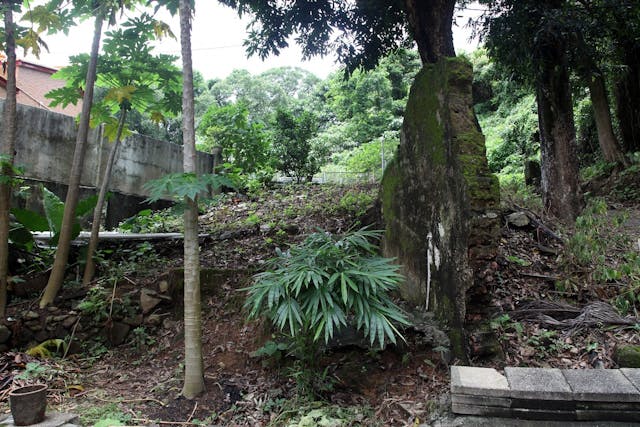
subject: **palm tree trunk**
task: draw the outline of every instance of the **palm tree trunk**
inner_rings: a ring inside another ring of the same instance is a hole
[[[200,276],[198,232],[198,212],[197,201],[185,197],[186,207],[184,217],[184,319],[185,341],[185,375],[182,393],[185,398],[192,399],[205,390],[202,351]],[[183,143],[184,150],[183,165],[184,173],[196,173],[196,165],[193,75],[191,51],[191,21],[192,15],[191,0],[179,0],[179,6],[181,37],[181,45],[183,68]]]
[[[83,99],[83,104],[76,141],[72,166],[69,181],[58,245],[50,277],[39,305],[42,309],[53,302],[63,282],[70,249],[73,225],[75,218],[75,210],[78,202],[80,182],[84,164],[84,159],[87,146],[87,142],[94,87],[101,35],[104,18],[104,12],[100,12],[95,18],[94,35],[90,59],[86,77],[85,92]]]
[[[613,130],[611,115],[606,90],[604,78],[601,73],[597,72],[588,76],[588,83],[598,135],[598,139],[604,160],[610,163],[617,163],[626,166],[630,165],[624,154],[618,142]]]
[[[127,114],[125,109],[121,109],[121,113],[115,141],[110,151],[100,188],[98,199],[94,210],[92,224],[91,233],[86,256],[86,263],[83,278],[83,284],[87,285],[92,281],[95,274],[95,263],[93,257],[98,246],[99,238],[99,231],[102,219],[102,213],[110,180],[118,149],[121,143],[121,138]]]
[[[3,156],[0,162],[2,169],[0,173],[4,176],[0,185],[0,319],[4,319],[7,300],[8,266],[9,215],[12,186],[14,154],[17,128],[16,97],[16,60],[13,15],[11,1],[3,1],[5,36],[5,47],[7,58],[6,100],[4,105],[3,126],[2,132],[4,139],[1,152]]]

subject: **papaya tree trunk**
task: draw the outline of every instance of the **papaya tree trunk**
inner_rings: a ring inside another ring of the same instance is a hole
[[[590,94],[598,136],[598,141],[605,161],[611,163],[617,163],[627,167],[629,164],[618,142],[613,130],[611,115],[604,79],[601,72],[596,72],[588,76],[588,83]]]
[[[5,49],[7,57],[6,97],[4,107],[2,133],[4,138],[1,151],[2,157],[0,162],[2,179],[0,181],[0,319],[4,319],[7,301],[8,269],[8,245],[10,221],[9,216],[13,174],[13,166],[15,154],[15,142],[17,130],[16,95],[16,60],[14,28],[12,6],[12,2],[4,0],[2,4],[4,15],[5,39]]]
[[[121,109],[121,113],[115,140],[111,148],[101,183],[97,202],[94,209],[91,232],[86,257],[86,263],[83,278],[83,284],[87,285],[92,281],[95,274],[95,266],[94,255],[97,249],[99,241],[99,234],[102,218],[102,213],[108,189],[113,167],[115,163],[117,152],[121,143],[121,138],[127,114],[125,109]]]
[[[538,55],[537,61],[540,67],[536,83],[541,147],[542,197],[545,208],[555,216],[570,223],[574,222],[583,205],[578,179],[578,165],[576,139],[570,87],[569,74],[563,40],[550,35],[547,39],[541,41],[537,49]]]
[[[86,78],[82,110],[76,140],[73,160],[69,180],[58,244],[51,273],[39,305],[43,308],[52,303],[57,295],[62,285],[68,260],[76,207],[78,202],[80,182],[84,164],[84,159],[86,150],[95,79],[104,14],[100,13],[95,19],[93,42]]]
[[[185,375],[182,393],[185,398],[192,399],[205,390],[202,350],[200,272],[198,233],[198,212],[197,201],[185,197],[186,207],[184,214],[184,305],[185,357]],[[196,173],[195,129],[193,75],[191,49],[191,21],[192,15],[191,0],[179,0],[179,7],[181,38],[181,48],[183,67],[183,153],[183,167],[185,173]]]

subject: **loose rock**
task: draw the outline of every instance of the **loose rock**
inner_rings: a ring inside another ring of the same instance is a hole
[[[152,290],[144,288],[146,289],[142,289],[140,296],[140,306],[143,314],[147,314],[162,302],[162,300],[156,292]]]
[[[529,225],[531,221],[525,212],[516,212],[511,214],[506,217],[508,224],[517,227],[525,227]]]

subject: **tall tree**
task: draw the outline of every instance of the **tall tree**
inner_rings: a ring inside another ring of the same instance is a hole
[[[583,0],[582,3],[592,4],[592,22],[604,22],[603,32],[610,35],[618,59],[622,65],[622,71],[616,82],[616,103],[618,120],[624,148],[628,152],[640,151],[640,3],[634,0]]]
[[[93,102],[94,85],[96,78],[96,73],[102,29],[105,19],[109,18],[109,23],[114,25],[117,12],[135,4],[137,0],[102,0],[97,2],[91,1],[89,6],[83,0],[73,5],[81,11],[95,16],[94,31],[89,63],[85,79],[83,103],[76,139],[72,167],[70,173],[63,217],[58,244],[51,273],[39,305],[43,308],[52,303],[57,295],[64,279],[69,254],[75,216],[75,211],[79,197],[80,182],[83,168],[90,122],[91,109]]]
[[[123,29],[109,32],[104,45],[104,54],[99,61],[97,85],[109,90],[104,99],[94,107],[92,114],[92,127],[105,123],[105,134],[113,142],[100,185],[98,199],[94,211],[83,281],[86,285],[92,280],[95,273],[95,264],[93,256],[98,246],[99,231],[102,220],[102,213],[116,156],[123,137],[131,133],[125,125],[128,112],[132,110],[147,114],[157,121],[164,120],[164,114],[176,114],[180,108],[175,101],[178,97],[179,71],[172,64],[176,57],[164,55],[152,55],[149,42],[171,34],[166,31],[167,26],[145,13],[139,17],[133,18],[123,24]],[[61,76],[67,74],[70,78],[66,87],[47,95],[55,100],[57,95],[65,100],[77,95],[77,84],[81,78],[81,70],[86,69],[86,57],[79,57],[81,63],[75,64],[61,72]],[[113,112],[118,112],[119,118],[114,117]]]
[[[0,28],[0,47],[3,47],[6,54],[6,61],[1,65],[6,73],[6,96],[3,114],[3,128],[0,153],[0,318],[4,316],[8,278],[9,216],[12,187],[14,183],[14,166],[17,125],[17,116],[16,56],[16,46],[18,42],[25,52],[30,51],[37,57],[42,46],[46,47],[39,35],[44,31],[54,32],[60,30],[67,31],[70,23],[68,14],[58,10],[58,4],[53,2],[33,8],[28,10],[22,20],[30,22],[29,26],[17,25],[14,19],[14,12],[21,12],[21,1],[13,0],[1,0],[0,5],[0,11],[2,12],[4,28]]]
[[[544,31],[539,34],[535,53],[535,57],[539,64],[539,70],[536,77],[536,98],[538,105],[538,113],[541,147],[542,195],[545,208],[560,218],[572,222],[578,215],[582,208],[578,176],[577,149],[569,75],[564,38],[554,31]]]
[[[484,0],[492,12],[484,23],[484,33],[490,54],[506,67],[519,74],[536,88],[541,146],[542,191],[543,203],[550,212],[564,220],[572,222],[582,209],[582,198],[578,183],[578,166],[576,141],[569,76],[569,64],[566,50],[567,40],[566,27],[562,24],[564,0]]]
[[[94,32],[91,50],[91,57],[87,71],[83,105],[77,134],[73,160],[69,178],[65,206],[58,244],[51,273],[39,305],[42,309],[53,302],[63,282],[69,254],[75,211],[79,197],[79,189],[87,143],[91,108],[93,100],[93,94],[99,48],[105,14],[104,11],[98,11],[94,24]]]
[[[186,208],[184,214],[184,308],[185,352],[185,375],[182,393],[188,399],[193,398],[205,390],[202,350],[200,274],[198,231],[198,210],[197,196],[193,198],[185,197]],[[193,11],[191,0],[179,0],[180,34],[183,71],[183,90],[182,107],[184,146],[183,168],[185,173],[196,174],[195,124],[193,75],[191,43],[191,23]]]
[[[307,111],[297,112],[279,109],[274,120],[273,140],[272,145],[277,161],[276,168],[291,177],[295,177],[297,184],[306,181],[310,181],[319,170],[326,155],[320,147],[314,147],[311,140],[317,133],[318,129],[317,119],[313,113]]]
[[[269,146],[263,123],[249,122],[249,115],[247,107],[242,103],[233,103],[221,107],[215,104],[210,105],[200,122],[198,126],[198,133],[204,139],[203,146],[209,152],[213,146],[222,146],[223,161],[232,163],[246,173],[253,173],[265,168],[268,163],[268,152]]]
[[[6,96],[3,115],[2,148],[0,152],[0,285],[0,318],[4,318],[7,299],[9,220],[9,212],[12,187],[15,144],[17,129],[16,96],[16,49],[13,16],[14,1],[4,0],[1,5],[4,18],[4,49],[7,55],[6,62],[2,67],[6,67]]]
[[[580,75],[589,91],[590,99],[592,104],[597,132],[598,141],[604,160],[610,163],[616,163],[627,166],[628,162],[624,154],[613,129],[613,123],[607,91],[603,64],[611,60],[611,55],[603,50],[603,46],[611,44],[606,41],[607,30],[595,9],[597,1],[584,0],[579,2],[566,2],[562,19],[566,28],[565,32],[569,35],[568,40],[570,44],[567,48],[573,69]]]

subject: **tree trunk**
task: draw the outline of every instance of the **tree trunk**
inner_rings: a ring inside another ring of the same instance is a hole
[[[0,163],[1,167],[0,174],[4,176],[0,186],[0,320],[4,319],[7,300],[8,268],[9,211],[12,188],[13,168],[15,153],[15,143],[17,128],[16,97],[16,58],[12,2],[4,1],[2,5],[4,9],[5,47],[7,58],[6,96],[4,107],[2,133],[4,138],[1,153]]]
[[[562,220],[573,222],[583,207],[578,180],[578,172],[577,149],[568,68],[562,39],[554,38],[541,41],[537,49],[540,69],[536,85],[541,145],[542,195],[545,208]]]
[[[185,198],[186,206],[184,217],[184,291],[185,375],[182,393],[185,398],[192,399],[205,390],[202,351],[200,276],[198,229],[198,212],[197,201]],[[183,71],[183,147],[184,151],[183,166],[185,173],[196,173],[196,168],[194,101],[193,76],[191,50],[191,24],[192,12],[190,0],[179,0],[179,6]]]
[[[616,98],[617,114],[623,143],[623,147],[626,152],[633,152],[640,151],[640,47],[624,46],[626,70],[616,85]]]
[[[419,53],[423,63],[424,64],[437,62],[442,57],[455,57],[455,52],[453,43],[452,28],[452,23],[455,4],[457,0],[432,0],[428,1],[418,0],[405,0],[405,9],[410,30],[417,44]]]
[[[91,110],[98,57],[104,14],[100,13],[95,19],[94,34],[90,59],[86,77],[82,111],[77,134],[72,167],[70,175],[59,239],[54,262],[49,279],[40,303],[42,309],[53,302],[63,282],[70,249],[73,225],[75,218],[75,211],[79,196],[79,189],[87,143]]]
[[[121,142],[121,138],[127,114],[125,109],[121,109],[121,114],[119,122],[115,141],[110,151],[100,188],[98,199],[94,209],[91,233],[86,256],[86,263],[83,278],[83,284],[87,285],[92,281],[95,274],[95,263],[93,258],[98,246],[99,238],[99,233],[102,217],[102,213],[111,176],[113,167],[115,163],[116,155]]]
[[[605,161],[611,163],[617,163],[628,167],[628,162],[619,145],[613,130],[611,115],[606,91],[605,82],[601,72],[597,71],[596,73],[591,73],[587,76],[591,100],[594,112],[594,116],[598,134],[598,141]]]

